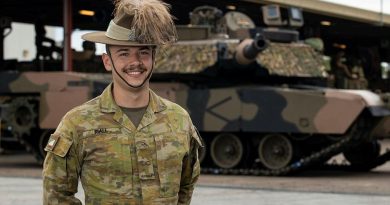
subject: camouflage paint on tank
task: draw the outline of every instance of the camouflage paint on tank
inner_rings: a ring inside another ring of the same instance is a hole
[[[20,73],[10,72],[4,72],[0,74],[8,86],[1,86],[1,92],[7,94],[27,96],[31,94],[39,97],[39,107],[38,111],[39,121],[39,128],[44,129],[54,129],[58,124],[63,115],[69,110],[77,105],[87,101],[97,94],[95,94],[95,87],[100,83],[105,86],[109,83],[111,76],[107,74],[89,74],[65,72],[24,72]]]
[[[161,93],[166,93],[170,92],[170,99],[179,104],[189,111],[194,123],[200,131],[209,132],[236,132],[240,131],[249,132],[258,132],[265,133],[269,132],[280,133],[335,134],[343,134],[348,130],[365,108],[369,107],[362,96],[352,93],[338,92],[340,91],[329,89],[320,89],[314,90],[259,86],[250,86],[230,88],[200,89],[193,89],[177,84],[174,89],[170,84],[159,83],[156,88]]]
[[[173,46],[160,51],[160,55],[156,55],[156,73],[198,73],[216,64],[219,58],[228,59],[232,59],[240,42],[238,39],[228,39],[226,40],[209,40],[183,41],[178,43]],[[267,69],[270,74],[282,76],[309,77],[326,77],[326,64],[322,58],[322,56],[310,46],[300,43],[292,43],[288,44],[284,43],[276,43],[272,42],[265,51],[259,53],[256,59],[257,63]],[[218,56],[218,49],[222,46],[227,50],[223,54],[223,56]]]
[[[316,113],[315,123],[319,130],[323,130],[327,133],[344,133],[360,115],[364,108],[368,107],[361,96],[352,94],[348,95],[331,89],[325,89],[324,92],[324,97],[328,102]]]
[[[155,73],[196,73],[201,71],[208,67],[214,65],[217,61],[217,44],[213,41],[190,41],[186,42],[180,42],[171,47],[160,50],[156,56]]]
[[[58,124],[60,119],[62,118],[65,113],[74,107],[83,103],[87,101],[91,98],[90,91],[90,87],[78,87],[80,88],[61,91],[51,91],[43,92],[40,97],[40,104],[39,113],[40,111],[39,120],[39,124],[41,129],[51,129],[55,128]]]
[[[231,89],[227,88],[225,89],[193,89],[186,91],[181,91],[177,92],[178,96],[178,103],[183,106],[189,111],[194,122],[197,126],[200,131],[236,131],[241,127],[238,120],[241,114],[240,111],[240,107],[241,103],[236,89]],[[182,98],[185,96],[189,97],[186,99]]]
[[[258,55],[256,61],[261,65],[265,67],[271,74],[283,76],[308,77],[326,77],[326,65],[321,55],[310,46],[300,43],[278,43],[272,42],[266,50]]]
[[[177,96],[177,91],[180,90],[187,90],[190,88],[184,84],[180,83],[176,83],[172,82],[173,83],[150,83],[150,88],[153,90],[160,96],[171,101],[175,102],[178,100],[176,96]],[[187,97],[184,98],[187,99]]]
[[[20,73],[16,72],[0,72],[0,80],[1,84],[0,89],[0,93],[8,93],[12,92],[10,86],[11,83],[16,81],[20,76]]]

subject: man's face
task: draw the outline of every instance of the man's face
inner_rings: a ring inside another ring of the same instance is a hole
[[[137,47],[131,46],[117,46],[111,45],[109,47],[112,60],[111,63],[110,57],[106,54],[103,55],[103,62],[107,71],[112,71],[114,83],[125,88],[129,88],[129,85],[134,88],[148,86],[148,82],[152,71],[153,63],[153,51],[151,47],[141,46]],[[115,65],[116,72],[113,70]],[[128,85],[124,82],[126,81]],[[112,64],[114,62],[114,66]]]

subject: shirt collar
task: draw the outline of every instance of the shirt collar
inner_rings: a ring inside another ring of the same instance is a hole
[[[100,104],[101,111],[107,113],[113,113],[120,109],[118,105],[116,103],[113,97],[112,91],[113,85],[111,82],[105,89],[101,95]],[[152,111],[153,113],[157,113],[162,111],[166,109],[166,105],[162,99],[155,93],[150,89],[149,90],[150,95],[149,104],[147,110],[148,111]]]

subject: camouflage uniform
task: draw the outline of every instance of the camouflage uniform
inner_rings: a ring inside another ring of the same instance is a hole
[[[45,149],[48,153],[45,160],[43,173],[44,183],[44,204],[81,204],[80,200],[74,197],[80,177],[85,193],[85,204],[190,204],[192,193],[200,172],[198,157],[198,146],[202,146],[200,139],[193,125],[187,112],[181,107],[158,96],[151,90],[149,105],[139,125],[136,129],[128,118],[114,102],[110,85],[105,90],[102,95],[72,110],[66,114],[54,134],[52,134]]]

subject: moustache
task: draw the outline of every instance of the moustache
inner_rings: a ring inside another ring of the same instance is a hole
[[[122,69],[123,72],[143,72],[147,70],[145,66],[141,65],[137,66],[130,66]]]

